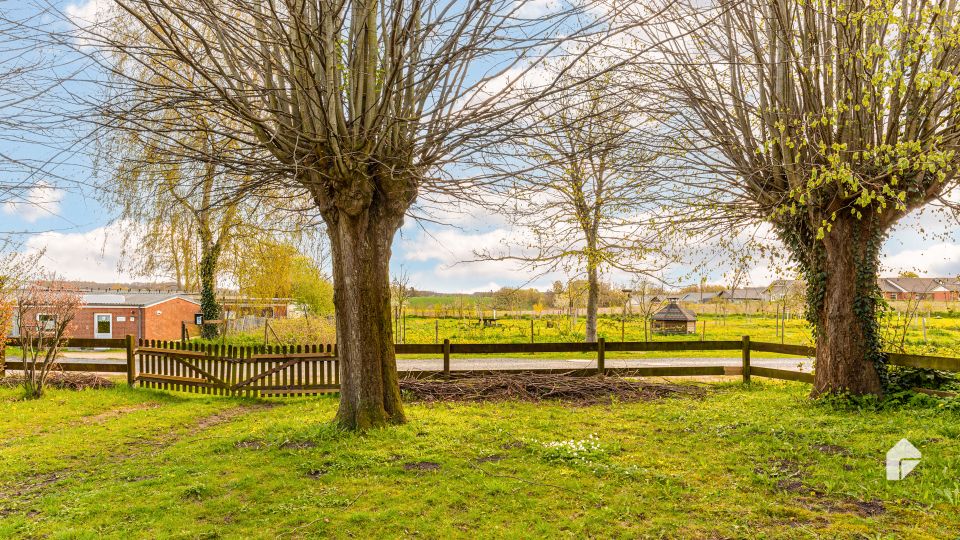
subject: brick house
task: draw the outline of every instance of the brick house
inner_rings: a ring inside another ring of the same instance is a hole
[[[83,305],[68,328],[66,337],[94,339],[122,338],[129,334],[138,339],[177,340],[181,337],[182,324],[186,323],[194,328],[195,315],[200,312],[199,303],[190,297],[176,293],[100,292],[82,293]],[[34,317],[43,317],[43,312],[37,312]],[[15,337],[17,325],[15,320],[13,332]]]
[[[893,278],[878,278],[878,285],[885,299],[890,300],[929,300],[946,302],[957,299],[956,292],[944,285],[945,278],[897,277]]]
[[[949,278],[937,278],[941,285],[949,291],[949,295],[950,301],[960,301],[960,278],[954,277]]]

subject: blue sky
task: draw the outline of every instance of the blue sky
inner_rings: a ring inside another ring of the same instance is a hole
[[[518,269],[507,263],[482,262],[478,263],[462,262],[472,259],[474,250],[499,247],[503,240],[515,234],[500,216],[478,212],[458,219],[452,226],[418,223],[409,219],[398,234],[394,244],[392,267],[395,272],[406,270],[416,288],[451,292],[488,290],[502,286],[521,286],[547,287],[555,279],[564,279],[562,273],[539,276]],[[46,249],[45,265],[68,278],[99,281],[132,280],[131,272],[118,272],[122,237],[109,222],[114,217],[89,195],[75,190],[44,194],[49,203],[38,206],[5,205],[0,213],[0,230],[28,230],[21,237],[26,250]],[[949,232],[953,227],[939,225],[930,216],[906,218],[912,223],[900,225],[885,245],[884,264],[887,273],[909,270],[938,275],[960,275],[960,245],[955,237],[945,239],[929,234],[934,231]],[[751,282],[761,285],[779,275],[764,263],[759,263],[751,270]],[[709,281],[722,283],[724,279],[722,263],[715,263],[706,275]],[[676,279],[683,275],[686,267],[680,266],[669,276]],[[610,275],[616,282],[630,281],[627,275]],[[926,235],[918,234],[921,227],[927,231]],[[153,276],[162,281],[163,276]]]
[[[0,205],[0,231],[21,233],[17,237],[26,251],[45,250],[44,265],[67,278],[107,282],[135,280],[132,272],[119,270],[123,236],[111,222],[114,216],[98,202],[89,185],[94,178],[88,159],[77,154],[55,172],[70,181],[66,183],[50,178],[46,186],[29,194],[27,200]],[[477,250],[496,249],[507,239],[522,236],[523,231],[512,230],[503,218],[477,209],[449,216],[449,227],[407,220],[394,242],[392,266],[395,272],[406,270],[416,288],[450,292],[488,290],[504,286],[548,287],[553,280],[567,277],[560,273],[538,276],[521,270],[509,263],[469,263]],[[957,224],[939,219],[930,213],[922,216],[909,216],[893,233],[885,245],[883,260],[885,273],[915,270],[921,274],[960,275],[960,242],[956,236]],[[3,152],[43,159],[50,151],[34,145],[13,142],[8,134],[0,139]],[[751,270],[750,279],[754,284],[763,284],[779,275],[767,264],[759,263]],[[707,281],[722,283],[726,269],[721,260],[708,264]],[[688,267],[681,264],[666,276],[678,282]],[[77,4],[63,3],[79,13],[93,4],[81,2]],[[630,276],[610,273],[609,278],[618,283],[629,282]],[[167,276],[146,276],[143,281],[163,280]],[[697,277],[689,277],[686,282],[697,282]]]

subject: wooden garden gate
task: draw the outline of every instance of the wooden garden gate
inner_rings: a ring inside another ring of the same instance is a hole
[[[280,397],[309,395],[340,391],[339,364],[334,347],[330,345],[245,347],[145,340],[141,340],[134,352],[136,373],[135,379],[142,387],[208,394],[259,397]]]

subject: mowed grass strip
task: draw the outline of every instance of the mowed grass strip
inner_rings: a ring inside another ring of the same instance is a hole
[[[737,384],[711,384],[704,398],[674,398],[583,407],[556,403],[408,403],[408,425],[360,434],[339,432],[330,425],[338,402],[332,397],[265,402],[121,388],[86,392],[53,391],[41,401],[16,402],[17,390],[0,390],[4,413],[0,431],[0,536],[71,538],[204,538],[423,537],[427,538],[578,537],[776,538],[949,537],[960,529],[960,414],[931,408],[907,408],[891,411],[840,411],[807,401],[807,385],[756,381],[750,389]],[[903,482],[887,482],[883,462],[887,449],[905,436],[925,455],[919,467]]]

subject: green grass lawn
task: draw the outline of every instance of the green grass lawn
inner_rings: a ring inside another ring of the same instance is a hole
[[[99,538],[385,538],[624,537],[727,538],[949,538],[960,532],[960,414],[940,409],[908,407],[890,411],[841,411],[806,400],[807,385],[756,381],[750,389],[737,384],[709,384],[707,397],[581,407],[553,403],[409,404],[407,425],[360,434],[339,432],[330,426],[338,402],[332,397],[268,402],[171,394],[147,390],[53,391],[41,401],[19,402],[17,390],[0,388],[0,537]],[[925,455],[917,470],[901,482],[884,479],[884,452],[905,436]]]

